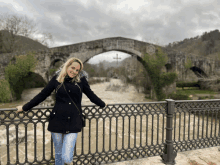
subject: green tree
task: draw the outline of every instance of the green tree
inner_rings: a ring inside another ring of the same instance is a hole
[[[24,88],[24,85],[23,78],[27,76],[29,72],[34,72],[35,68],[36,64],[37,66],[37,61],[34,56],[34,53],[29,52],[27,55],[24,55],[16,56],[16,62],[17,63],[13,64],[10,62],[8,66],[5,69],[5,79],[9,82],[10,86],[10,91],[12,92],[12,96],[15,97],[17,98],[15,99],[19,99],[21,98],[21,94]]]
[[[9,83],[4,79],[1,79],[0,82],[0,102],[3,103],[9,102],[12,98],[12,95],[11,95],[9,87],[10,87]]]
[[[146,69],[151,80],[154,92],[155,92],[156,96],[159,101],[163,100],[166,96],[162,89],[165,86],[170,85],[174,82],[177,77],[177,74],[175,73],[162,73],[162,67],[164,67],[167,62],[168,59],[167,54],[163,53],[162,49],[159,47],[157,47],[156,50],[155,54],[151,55],[147,54],[149,53],[144,54],[143,61],[141,61]]]

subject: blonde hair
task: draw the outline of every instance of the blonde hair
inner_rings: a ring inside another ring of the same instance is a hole
[[[61,70],[56,80],[61,83],[65,82],[64,81],[64,79],[67,74],[67,68],[74,62],[78,62],[80,65],[80,69],[78,73],[71,81],[73,83],[74,81],[79,82],[81,82],[80,77],[80,70],[81,72],[83,68],[83,64],[81,60],[77,58],[73,57],[69,59],[61,66]]]

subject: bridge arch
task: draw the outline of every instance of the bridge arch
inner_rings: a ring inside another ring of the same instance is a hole
[[[104,53],[113,51],[122,52],[127,54],[133,57],[136,57],[136,60],[138,55],[131,52],[126,51],[122,50],[112,49],[114,50],[110,50],[99,53],[96,54],[95,52],[95,54],[90,56],[84,61],[82,62],[84,63],[88,62],[88,61],[96,56],[100,55]]]
[[[167,63],[163,68],[163,72],[172,72],[174,71],[178,73],[178,80],[185,78],[184,73],[184,62],[187,54],[182,53],[178,53],[178,51],[171,51],[163,47],[156,45],[136,40],[127,38],[119,37],[114,37],[112,38],[106,38],[98,40],[91,41],[79,43],[71,45],[63,46],[49,49],[54,53],[51,56],[51,58],[57,57],[61,57],[66,60],[71,57],[75,57],[80,59],[84,63],[88,61],[92,58],[98,55],[106,52],[115,51],[123,52],[136,57],[139,62],[143,64],[143,57],[146,52],[150,53],[149,52],[149,47],[160,48],[167,54],[169,59]],[[192,61],[193,65],[198,68],[202,68],[202,75],[210,75],[209,73],[210,67],[207,65],[213,65],[213,61],[209,59],[204,59],[191,55],[189,56]],[[192,70],[198,76],[201,72],[194,68],[190,70]]]
[[[49,67],[53,67],[57,65],[58,63],[62,63],[66,62],[62,60],[64,59],[54,59],[51,63]]]
[[[191,67],[190,70],[192,70],[197,77],[200,78],[207,78],[208,77],[206,73],[200,68],[195,66]]]
[[[23,78],[24,86],[25,89],[34,88],[43,87],[41,86],[46,86],[47,84],[47,83],[42,76],[42,75],[39,74],[34,72],[28,72],[28,75],[27,76]]]

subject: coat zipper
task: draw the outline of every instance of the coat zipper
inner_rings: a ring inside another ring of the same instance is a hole
[[[77,85],[80,89],[80,93],[81,91],[81,89],[77,83],[75,81],[75,85]]]

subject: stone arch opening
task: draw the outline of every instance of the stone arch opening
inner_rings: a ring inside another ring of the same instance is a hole
[[[23,78],[24,85],[24,89],[36,88],[43,87],[47,85],[47,83],[40,74],[33,72],[28,72],[28,75],[27,76]]]
[[[64,63],[63,60],[59,59],[56,59],[51,62],[50,67],[55,66],[56,66],[60,63]]]
[[[206,73],[201,69],[195,66],[191,67],[190,70],[192,70],[198,78],[207,78],[208,77]]]
[[[141,63],[144,69],[145,69],[144,65],[143,64],[145,63],[140,54],[139,54],[140,52],[135,54],[134,52],[128,50],[112,49],[108,49],[110,50],[100,51],[98,53],[94,53],[94,51],[87,52],[89,53],[87,54],[91,54],[87,56],[87,60],[86,58],[83,63],[85,63],[89,61],[90,59],[94,57],[102,54],[105,53],[113,51],[121,52],[126,53],[126,54],[132,56],[130,57],[135,57],[137,60],[137,62]],[[174,69],[172,65],[170,64],[166,64],[166,66],[165,64],[163,68],[162,68],[164,72],[170,72]],[[145,65],[147,65],[146,63]],[[111,73],[110,75],[112,75]]]
[[[152,86],[152,83],[149,76],[146,77],[147,74],[148,76],[148,71],[146,69],[145,65],[147,65],[145,61],[138,55],[127,51],[115,50],[112,51],[122,52],[125,53],[131,57],[136,57],[137,62],[139,62],[138,65],[141,66],[142,66],[142,68],[146,74],[141,73],[141,76],[140,74],[136,76],[140,78],[140,79],[137,80],[139,83],[141,79],[142,79],[146,80],[144,81],[146,91],[147,90],[151,90]],[[94,57],[103,54],[101,53],[96,53],[98,54],[89,57],[89,59],[86,59],[84,62],[84,63],[89,61],[90,59]],[[109,74],[110,76],[114,77],[114,73],[113,72],[109,72],[108,76]],[[164,64],[163,70],[166,72],[166,67]],[[169,65],[168,67],[168,71],[170,69]],[[131,75],[129,79],[132,78]],[[141,63],[142,65],[139,64]],[[109,50],[108,52],[110,52]]]
[[[104,57],[102,58],[103,62],[104,60],[108,62],[116,62],[113,67],[107,67],[110,68],[117,70],[118,67],[122,67],[119,65],[124,65],[120,63],[122,62],[124,63],[126,62],[127,64],[129,60],[130,63],[129,64],[130,67],[132,64],[131,62],[134,58],[138,64],[138,56],[134,54],[124,50],[120,50],[114,49],[115,50],[110,50],[95,54],[89,57],[85,60],[84,60],[83,64],[84,64],[93,58],[98,56],[100,55],[104,56],[108,56],[108,55],[112,56],[112,59],[111,60]],[[108,75],[113,75],[113,72],[115,71],[110,71]],[[117,58],[120,58],[120,60],[118,60],[118,65],[117,62]],[[111,53],[111,52],[115,54],[115,55],[110,54]],[[121,55],[117,56],[116,56],[118,53]],[[132,57],[132,60],[131,58],[129,59],[129,57]],[[121,54],[119,53],[123,53],[124,54]]]
[[[165,64],[166,72],[171,72],[173,69],[173,65],[171,64]]]

